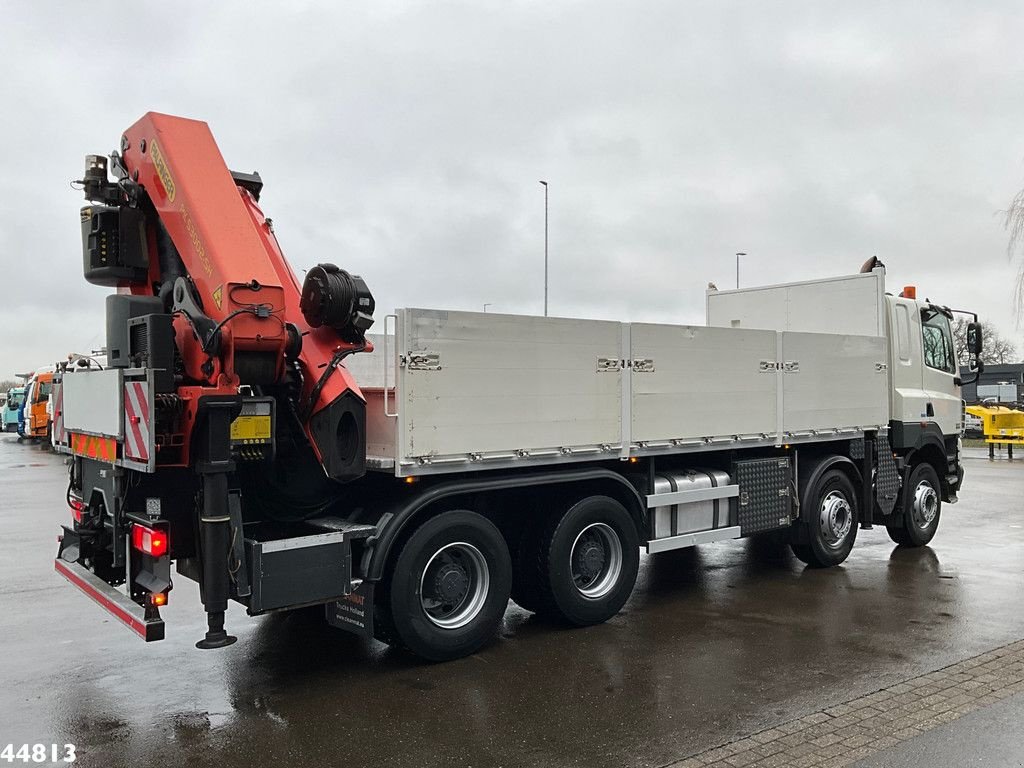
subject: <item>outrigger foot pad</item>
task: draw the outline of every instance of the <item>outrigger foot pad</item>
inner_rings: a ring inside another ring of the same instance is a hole
[[[213,649],[225,647],[234,644],[237,639],[235,636],[228,635],[223,629],[218,632],[207,632],[205,638],[199,641],[195,644],[197,649]]]
[[[225,617],[223,612],[208,613],[208,630],[204,638],[196,643],[196,648],[201,649],[213,649],[225,647],[234,644],[237,639],[235,636],[228,635],[224,629],[224,619]]]

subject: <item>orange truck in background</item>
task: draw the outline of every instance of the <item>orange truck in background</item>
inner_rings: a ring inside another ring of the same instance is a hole
[[[25,403],[25,436],[31,438],[44,438],[49,440],[50,435],[51,419],[48,404],[53,386],[54,373],[52,369],[44,369],[36,372],[31,381],[30,392],[30,400]]]

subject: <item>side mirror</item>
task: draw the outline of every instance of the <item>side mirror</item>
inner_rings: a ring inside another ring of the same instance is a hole
[[[966,339],[966,343],[969,354],[975,357],[980,356],[983,349],[983,333],[981,324],[977,322],[972,322],[967,325]]]
[[[958,381],[957,386],[977,383],[984,369],[984,365],[980,358],[983,348],[983,332],[982,325],[976,321],[968,323],[966,331],[966,346],[969,358],[968,363],[968,369],[973,375],[972,379]]]

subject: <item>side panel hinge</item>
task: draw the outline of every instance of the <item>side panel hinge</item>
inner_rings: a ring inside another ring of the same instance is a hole
[[[412,371],[414,370],[431,371],[441,370],[440,354],[436,353],[410,352],[400,357],[400,366]]]

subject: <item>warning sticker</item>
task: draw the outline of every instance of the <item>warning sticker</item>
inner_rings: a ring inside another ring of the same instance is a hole
[[[239,415],[232,423],[230,429],[230,440],[235,441],[252,441],[269,440],[271,433],[271,417],[267,415]]]
[[[218,310],[222,309],[223,285],[221,285],[214,290],[212,294],[213,299],[218,309]]]
[[[166,194],[168,202],[174,202],[176,194],[176,186],[157,142],[154,138],[150,144],[150,152],[157,175]]]

